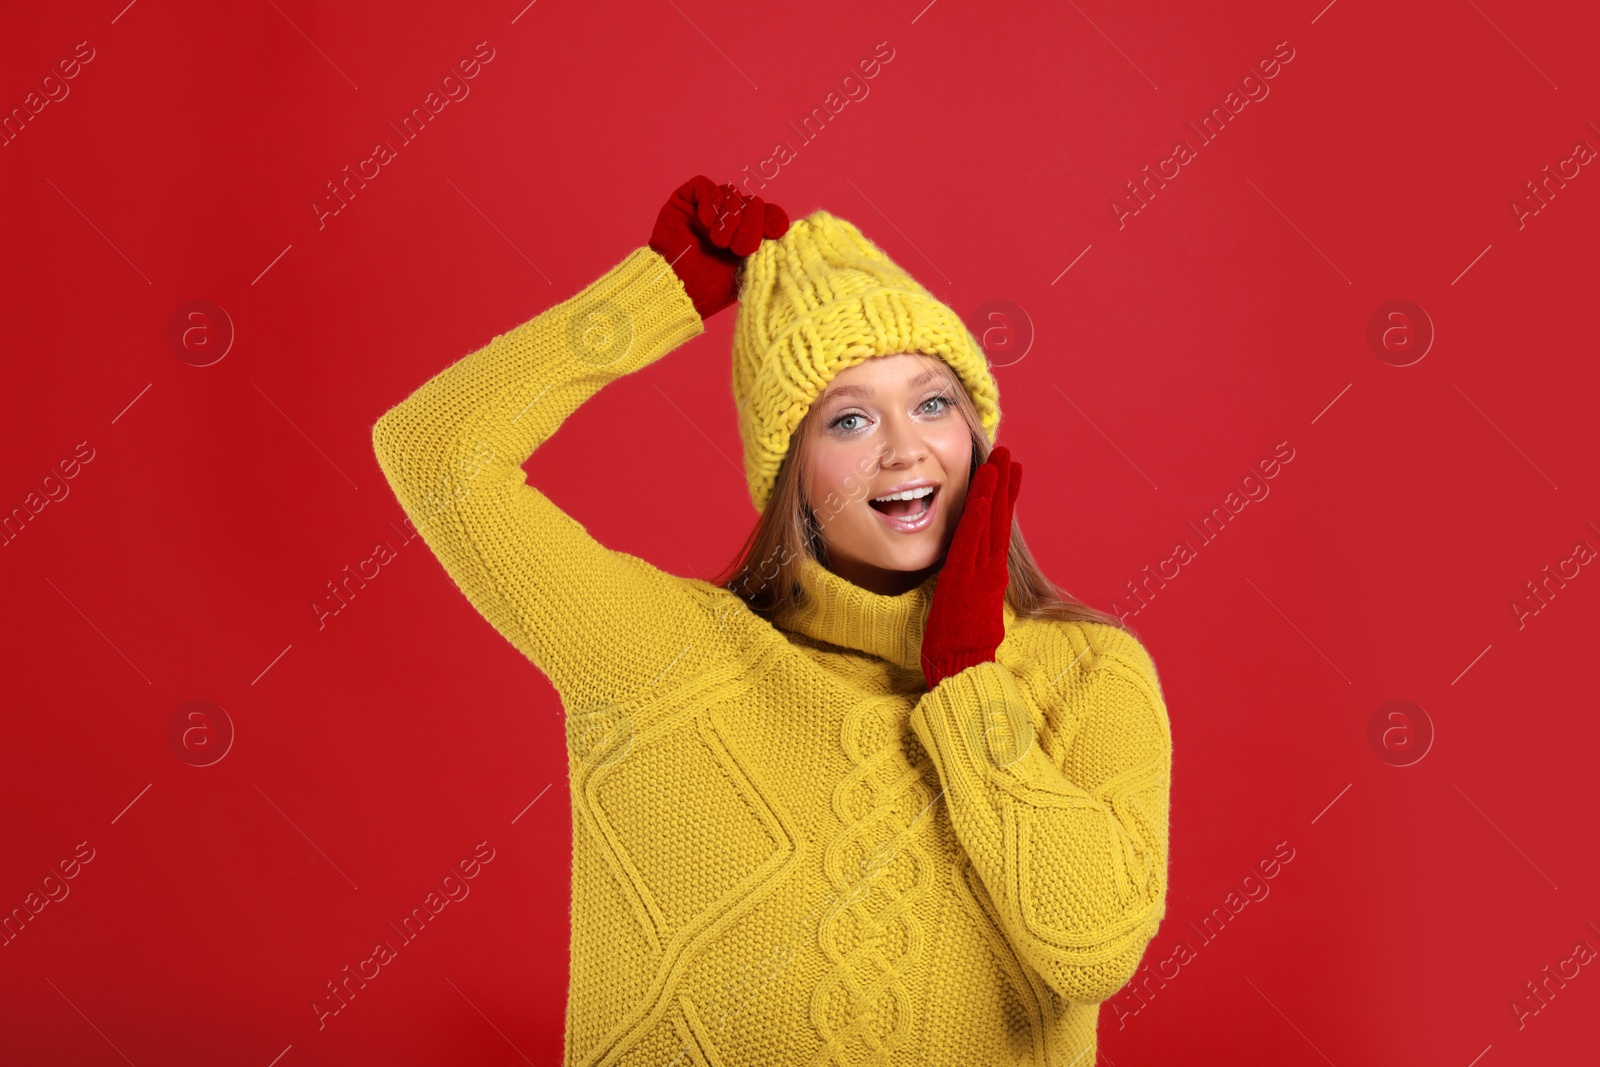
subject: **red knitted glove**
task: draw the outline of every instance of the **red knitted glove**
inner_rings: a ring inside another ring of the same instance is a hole
[[[684,183],[662,207],[648,245],[670,262],[703,320],[736,302],[738,293],[736,272],[744,257],[754,253],[763,238],[779,238],[788,230],[789,220],[782,208],[764,202],[761,197],[745,197],[731,184],[716,186],[705,175],[697,175]]]
[[[943,679],[977,663],[992,661],[1004,635],[1003,603],[1009,576],[1007,560],[1015,502],[1021,485],[1021,465],[1011,462],[1009,448],[1000,445],[972,476],[959,523],[938,575],[921,648],[921,663],[930,690]]]

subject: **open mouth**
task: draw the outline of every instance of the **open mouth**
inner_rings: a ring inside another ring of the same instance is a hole
[[[938,492],[938,487],[934,487],[932,492],[926,494],[917,499],[869,500],[870,507],[894,518],[903,519],[913,518],[931,509],[932,504]]]
[[[940,494],[938,486],[933,486],[931,492],[924,491],[909,499],[869,499],[868,503],[891,529],[903,533],[914,533],[930,527]]]

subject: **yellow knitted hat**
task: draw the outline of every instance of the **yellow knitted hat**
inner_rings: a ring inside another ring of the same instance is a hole
[[[793,222],[782,238],[765,240],[744,262],[732,347],[733,383],[750,498],[757,511],[764,511],[796,427],[828,383],[838,373],[875,356],[914,352],[939,357],[950,365],[972,399],[990,443],[994,442],[1000,418],[997,385],[983,350],[957,314],[935,298],[849,222],[820,210]]]

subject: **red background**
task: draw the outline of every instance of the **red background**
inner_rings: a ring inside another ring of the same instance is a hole
[[[731,3],[209,4],[114,1],[13,11],[0,44],[0,105],[9,113],[85,39],[95,56],[0,152],[6,243],[2,510],[20,507],[83,441],[94,456],[0,551],[6,709],[0,912],[18,907],[82,841],[94,856],[0,954],[0,1059],[7,1063],[558,1063],[567,969],[570,828],[561,706],[545,678],[473,612],[419,539],[406,545],[368,438],[373,421],[436,371],[587,284],[647,240],[658,206],[690,174],[737,181],[786,140],[796,153],[759,192],[797,217],[821,206],[853,221],[986,338],[1001,386],[1004,440],[1031,472],[1017,515],[1047,573],[1100,608],[1185,538],[1198,554],[1130,620],[1159,664],[1175,735],[1170,908],[1147,962],[1188,941],[1196,956],[1152,996],[1101,1013],[1105,1063],[1545,1064],[1594,1057],[1600,966],[1591,962],[1520,1025],[1510,1003],[1582,943],[1600,950],[1592,682],[1600,577],[1587,565],[1520,626],[1511,602],[1582,543],[1599,547],[1592,322],[1600,177],[1587,165],[1520,227],[1510,201],[1600,132],[1592,10],[1506,3],[1117,5],[815,4],[791,11]],[[751,526],[729,384],[730,310],[669,358],[604,390],[528,463],[529,477],[605,542],[681,575],[711,576]],[[460,899],[320,1031],[310,1003],[482,841],[495,851]],[[468,88],[321,229],[310,204],[483,40],[495,51]],[[1365,338],[1373,311],[1396,298],[1420,305],[1438,335],[1420,362],[1394,367]],[[173,713],[191,699],[219,704],[236,734],[220,763],[191,767],[167,738]],[[202,368],[170,343],[168,323],[192,299],[219,305],[237,333],[225,358]],[[1284,40],[1295,55],[1210,145],[1189,130]],[[1208,545],[1190,530],[1282,441],[1295,455]],[[1208,943],[1194,928],[1284,841],[1295,857]],[[1198,155],[1120,227],[1110,203],[1183,137]],[[882,41],[894,56],[810,142],[794,130]],[[319,629],[313,602],[385,539],[399,555]],[[1368,721],[1392,699],[1419,704],[1435,738],[1420,762],[1393,765],[1421,736],[1420,718],[1374,747]],[[992,299],[1021,307],[1027,328],[976,317]]]

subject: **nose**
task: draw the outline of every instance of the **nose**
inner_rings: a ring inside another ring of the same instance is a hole
[[[885,422],[885,439],[890,447],[882,465],[887,468],[914,467],[932,453],[924,438],[924,431],[918,423],[902,416],[893,416]]]

